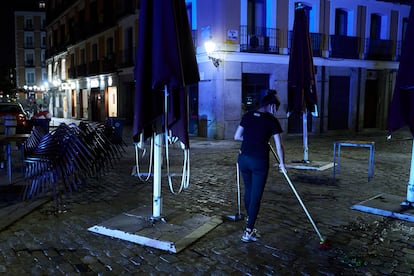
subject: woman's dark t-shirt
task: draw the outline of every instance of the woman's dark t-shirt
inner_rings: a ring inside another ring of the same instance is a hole
[[[257,111],[250,111],[244,115],[241,121],[240,125],[244,128],[243,135],[243,139],[241,147],[241,152],[246,155],[261,158],[268,158],[269,152],[269,148],[268,143],[270,138],[275,134],[282,133],[283,131],[279,122],[274,116],[269,113],[265,113]]]

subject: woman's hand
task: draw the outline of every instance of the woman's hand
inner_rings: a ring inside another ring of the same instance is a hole
[[[287,173],[287,172],[286,168],[284,164],[279,164],[279,171],[282,173]]]

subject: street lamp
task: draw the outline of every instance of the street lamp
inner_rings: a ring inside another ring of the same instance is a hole
[[[207,40],[204,45],[208,58],[212,61],[213,65],[217,68],[220,64],[222,61],[222,59],[213,56],[217,51],[217,45],[211,40]]]

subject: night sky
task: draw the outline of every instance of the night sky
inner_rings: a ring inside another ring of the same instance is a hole
[[[0,43],[0,67],[6,67],[13,66],[15,62],[14,51],[14,37],[13,32],[14,26],[12,1],[1,1],[0,4],[0,38],[1,36]]]

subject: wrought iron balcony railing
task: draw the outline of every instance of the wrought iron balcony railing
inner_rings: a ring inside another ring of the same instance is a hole
[[[272,28],[267,28],[259,27],[253,28],[249,26],[240,26],[240,52],[248,52],[271,53],[276,54],[279,52],[279,48],[277,44],[277,30]]]
[[[321,46],[322,38],[322,34],[320,33],[310,33],[310,38],[311,42],[312,52],[313,57],[321,57],[322,55],[322,44]],[[288,36],[289,34],[288,44],[289,52],[290,54],[290,50],[292,43],[293,37],[293,31],[289,31]]]
[[[331,35],[330,38],[330,57],[340,58],[353,59],[359,59],[360,57],[359,48],[360,50],[360,39],[359,37],[355,37],[338,35]]]
[[[378,60],[391,61],[396,54],[396,51],[395,42],[391,40],[371,39],[366,39],[365,42],[365,58],[371,60]]]

